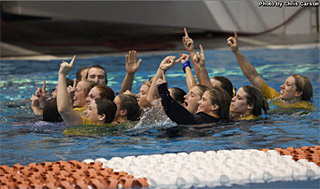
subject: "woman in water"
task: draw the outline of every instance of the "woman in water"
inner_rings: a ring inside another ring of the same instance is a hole
[[[297,108],[303,108],[310,109],[310,106],[306,106],[306,103],[302,103],[298,104],[299,102],[306,101],[311,101],[313,94],[312,84],[308,78],[299,74],[295,74],[288,77],[285,82],[280,88],[280,94],[274,89],[268,86],[262,78],[257,71],[250,63],[241,53],[238,48],[238,43],[237,34],[234,30],[234,37],[228,37],[227,43],[230,47],[236,58],[239,64],[241,69],[244,74],[252,84],[254,86],[261,90],[262,93],[265,98],[269,99],[278,98],[282,100],[282,104],[294,104],[293,106]]]
[[[179,124],[198,124],[207,123],[218,122],[222,120],[226,121],[229,120],[229,114],[230,98],[228,94],[224,89],[216,87],[211,88],[206,90],[202,97],[198,102],[198,108],[196,114],[191,113],[184,107],[174,100],[172,98],[169,93],[166,80],[164,75],[166,71],[176,63],[175,57],[169,56],[164,59],[164,61],[160,64],[159,69],[162,70],[163,79],[159,78],[156,83],[158,87],[162,105],[168,117],[173,121]]]
[[[119,95],[115,97],[114,102],[116,104],[117,108],[117,110],[115,115],[114,122],[118,123],[122,123],[128,121],[138,121],[138,120],[140,116],[140,108],[137,101],[136,97],[126,94],[119,94]]]
[[[254,120],[259,119],[259,115],[263,114],[262,113],[262,108],[266,114],[268,109],[268,105],[263,96],[260,90],[255,87],[246,85],[247,86],[242,86],[237,92],[236,96],[232,98],[231,107],[230,109],[231,113],[231,118],[235,120]]]
[[[66,83],[66,76],[71,69],[74,63],[76,55],[74,56],[70,63],[65,62],[63,61],[60,66],[59,72],[58,83],[57,104],[59,113],[65,122],[69,125],[100,125],[112,122],[114,118],[116,110],[116,105],[112,101],[105,99],[96,99],[90,103],[85,111],[87,117],[81,116],[74,110],[72,106],[69,102],[69,100]]]

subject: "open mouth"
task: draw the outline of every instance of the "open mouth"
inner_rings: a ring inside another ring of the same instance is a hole
[[[188,107],[188,104],[185,100],[184,102],[184,106],[187,107]]]

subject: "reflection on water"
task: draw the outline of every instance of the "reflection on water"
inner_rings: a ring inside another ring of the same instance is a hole
[[[108,159],[115,156],[121,157],[133,155],[179,152],[202,151],[228,149],[273,148],[280,147],[285,148],[292,146],[297,147],[319,145],[319,111],[311,112],[304,114],[273,114],[257,121],[232,122],[225,124],[211,124],[192,126],[177,125],[169,120],[164,116],[152,116],[159,113],[151,112],[137,124],[115,128],[105,127],[73,127],[67,126],[62,123],[52,124],[41,121],[41,117],[34,116],[30,107],[29,97],[41,86],[43,80],[47,80],[47,88],[55,88],[57,81],[57,73],[61,60],[33,61],[10,60],[1,62],[0,88],[0,115],[0,144],[1,150],[0,164],[12,165],[18,163],[25,165],[32,162],[94,159],[102,157]],[[308,76],[313,83],[314,93],[313,103],[319,110],[319,72],[318,59],[319,49],[276,50],[262,49],[242,52],[258,70],[270,86],[278,90],[286,78],[293,73],[299,73]],[[206,50],[207,65],[210,77],[216,75],[223,75],[229,78],[233,83],[236,89],[249,83],[242,73],[235,59],[229,51],[217,50]],[[110,86],[116,91],[120,91],[120,85],[125,75],[125,57],[110,56],[85,59],[77,59],[74,67],[70,74],[72,79],[78,69],[84,66],[95,64],[101,64],[107,69]],[[137,93],[142,83],[154,74],[156,69],[163,58],[169,54],[141,56],[137,57],[143,59],[140,69],[136,74],[133,86],[133,92]],[[168,71],[167,78],[170,87],[180,87],[186,90],[185,79],[179,64]],[[70,130],[74,133],[65,133]]]

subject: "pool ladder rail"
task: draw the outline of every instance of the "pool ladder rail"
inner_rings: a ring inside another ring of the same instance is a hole
[[[81,162],[75,160],[71,161],[44,162],[42,163],[30,163],[27,167],[17,163],[11,167],[4,165],[0,165],[0,188],[112,188],[130,188],[134,187],[141,188],[178,188],[228,186],[235,184],[260,183],[266,182],[316,179],[320,179],[320,146],[306,147],[299,148],[291,147],[284,149],[280,148],[255,150],[256,149],[238,150],[228,150],[210,151],[202,152],[198,151],[189,153],[174,153],[132,156],[127,156],[123,158],[118,157],[114,157],[109,160],[103,158],[99,158],[95,160],[87,159]]]

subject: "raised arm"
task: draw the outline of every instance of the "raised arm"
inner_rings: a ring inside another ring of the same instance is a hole
[[[230,45],[231,50],[234,54],[239,64],[242,71],[247,78],[252,84],[254,86],[260,89],[262,88],[262,84],[264,81],[253,66],[251,64],[240,52],[238,48],[238,43],[237,34],[235,30],[234,32],[234,37],[230,37],[226,40],[228,41],[227,43],[229,47]]]
[[[161,62],[153,79],[153,81],[151,84],[149,91],[147,95],[147,102],[148,100],[151,104],[152,102],[152,101],[158,98],[158,92],[156,82],[159,78],[162,78],[162,72],[164,72],[164,73],[174,65],[180,61],[181,59],[180,57],[178,60],[174,60],[177,58],[174,56],[166,56],[168,57],[164,58],[162,62]]]
[[[186,54],[181,54],[180,57],[182,65],[183,65],[184,71],[186,75],[186,82],[188,89],[188,91],[190,91],[192,87],[196,85],[195,79],[190,66],[187,66],[191,63],[190,62],[189,60],[190,56]]]
[[[212,87],[212,83],[210,82],[210,78],[209,78],[207,70],[205,64],[205,56],[203,48],[201,44],[199,45],[201,53],[198,52],[194,55],[193,60],[195,67],[198,67],[200,78],[200,84],[209,87],[209,88]]]
[[[137,71],[141,63],[142,59],[138,59],[140,60],[137,62],[135,61],[137,60],[136,51],[132,50],[133,51],[129,51],[129,55],[126,55],[126,75],[122,83],[121,88],[121,93],[123,93],[127,90],[131,91],[135,72]]]
[[[82,123],[82,119],[80,115],[74,110],[70,103],[67,89],[66,80],[66,76],[71,69],[75,60],[76,56],[74,56],[69,65],[68,63],[63,61],[60,66],[59,74],[58,79],[57,103],[58,112],[66,123],[70,125],[81,125]]]
[[[41,115],[43,114],[43,110],[39,107],[39,97],[38,97],[34,95],[33,94],[30,100],[31,100],[31,107],[35,115]]]
[[[194,43],[192,39],[188,35],[187,29],[185,27],[184,30],[185,35],[186,36],[182,37],[182,42],[185,48],[188,52],[190,55],[190,57],[194,57],[195,53],[196,53],[194,49]],[[194,68],[196,75],[197,78],[199,83],[200,83],[200,77],[198,67],[197,69],[195,65],[194,66]],[[194,62],[192,63],[194,64]]]

